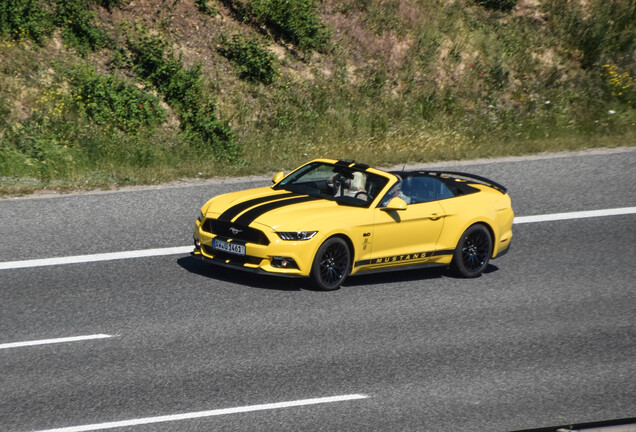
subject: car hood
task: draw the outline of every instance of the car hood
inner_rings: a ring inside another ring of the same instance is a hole
[[[276,230],[292,230],[315,229],[316,221],[322,221],[326,218],[348,218],[368,209],[364,208],[344,205],[330,200],[299,194],[295,194],[282,190],[274,190],[270,187],[265,187],[221,195],[214,198],[204,208],[208,217],[220,218],[240,225],[261,224]]]

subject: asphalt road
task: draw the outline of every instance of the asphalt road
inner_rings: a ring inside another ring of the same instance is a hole
[[[113,429],[121,431],[506,431],[636,416],[636,214],[515,225],[512,252],[494,262],[480,279],[453,279],[442,270],[412,271],[352,277],[341,290],[327,293],[306,290],[302,281],[250,275],[207,266],[184,255],[175,255],[0,271],[0,344],[82,335],[107,334],[114,337],[78,342],[0,349],[0,432],[40,430],[344,395],[365,395],[359,399],[218,415]],[[199,206],[214,194],[268,183],[266,179],[49,197],[0,200],[0,262],[30,259],[188,245]],[[636,148],[444,165],[448,168],[487,176],[507,186],[517,215],[521,216],[636,206]]]

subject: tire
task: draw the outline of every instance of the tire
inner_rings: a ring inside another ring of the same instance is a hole
[[[338,289],[346,278],[350,271],[351,265],[350,251],[346,242],[341,237],[331,237],[324,242],[319,248],[314,259],[310,276],[313,285],[317,290],[329,291]]]
[[[480,276],[486,268],[492,254],[492,237],[488,229],[483,224],[476,224],[471,226],[462,234],[455,250],[451,264],[451,271],[457,276],[465,278],[474,278]]]

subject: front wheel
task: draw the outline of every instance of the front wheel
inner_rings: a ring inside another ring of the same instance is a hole
[[[483,224],[475,224],[468,228],[462,235],[457,245],[451,264],[451,271],[458,276],[468,278],[472,278],[480,276],[486,268],[492,253],[492,238],[488,229]]]
[[[311,272],[311,279],[315,288],[326,291],[338,289],[346,278],[350,271],[350,251],[348,245],[342,238],[336,237],[331,237],[324,242],[319,248],[314,259]]]

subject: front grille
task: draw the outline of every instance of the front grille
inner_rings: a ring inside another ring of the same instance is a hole
[[[203,251],[205,254],[213,256],[215,260],[223,261],[230,260],[230,264],[252,264],[259,265],[263,259],[258,257],[248,256],[244,256],[228,253],[221,251],[216,250],[211,247],[206,245],[202,245]]]
[[[236,240],[240,240],[249,243],[254,243],[262,245],[269,245],[269,240],[262,231],[247,226],[232,224],[231,222],[221,221],[214,219],[206,219],[203,224],[202,230],[216,235],[225,237]],[[232,232],[231,228],[241,231],[235,234]]]

